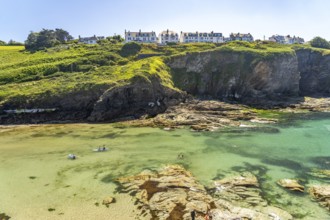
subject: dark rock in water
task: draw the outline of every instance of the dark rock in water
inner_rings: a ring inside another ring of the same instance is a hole
[[[324,169],[330,170],[330,157],[326,156],[320,156],[318,157],[314,157],[310,159],[310,161],[317,165],[318,165],[319,168]]]
[[[324,170],[314,169],[310,172],[309,173],[311,176],[323,179],[330,179],[330,170]]]
[[[287,168],[290,169],[298,171],[302,171],[304,168],[300,163],[287,159],[282,159],[268,158],[264,158],[266,159],[262,159],[262,162],[267,164],[274,165]]]
[[[10,220],[8,219],[12,218],[4,213],[0,213],[0,220]]]

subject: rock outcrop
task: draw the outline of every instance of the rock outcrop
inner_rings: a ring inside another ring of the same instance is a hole
[[[318,51],[309,49],[300,49],[296,51],[298,62],[298,70],[300,73],[301,78],[299,83],[300,91],[302,95],[311,95],[315,94],[322,95],[330,95],[330,55],[324,55],[322,51]]]
[[[205,97],[211,97],[217,99],[226,99],[243,100],[249,97],[258,98],[285,96],[294,96],[298,95],[299,89],[299,81],[300,77],[298,69],[298,62],[297,57],[293,54],[284,53],[274,54],[274,57],[266,59],[261,58],[259,54],[251,52],[246,53],[242,52],[216,50],[207,52],[193,53],[173,57],[167,64],[171,67],[175,85],[181,89],[193,95]]]
[[[309,191],[312,197],[317,201],[323,206],[330,210],[330,185],[315,185],[310,188]]]
[[[304,192],[304,186],[300,185],[297,180],[291,179],[282,179],[280,180],[276,183],[284,188],[288,189],[292,191],[295,191]]]
[[[93,110],[88,118],[89,121],[100,121],[113,120],[122,117],[130,117],[134,119],[144,115],[154,116],[159,113],[164,112],[169,106],[178,104],[185,99],[186,95],[185,93],[162,85],[160,81],[157,77],[152,77],[148,79],[141,76],[136,76],[131,83],[123,86],[115,86],[104,93],[95,104]]]
[[[87,121],[95,122],[120,120],[121,118],[128,119],[135,119],[144,115],[149,116],[154,116],[164,111],[170,106],[178,104],[186,99],[186,93],[163,85],[157,76],[152,76],[148,78],[141,76],[136,76],[124,85],[111,85],[106,87],[102,86],[98,88],[93,88],[88,91],[78,91],[63,97],[42,97],[38,100],[24,104],[24,108],[34,108],[37,106],[40,108],[47,108],[54,107],[56,110],[52,112],[15,114],[0,115],[0,124],[30,123],[40,123],[52,121]],[[6,106],[2,106],[3,109],[20,109],[20,105],[7,103]],[[0,106],[0,112],[2,110]]]
[[[170,165],[157,172],[145,171],[135,176],[119,178],[118,181],[123,187],[124,191],[134,195],[140,208],[139,216],[147,215],[151,215],[152,219],[191,220],[190,212],[196,210],[196,219],[203,220],[206,213],[213,219],[221,220],[228,219],[258,219],[269,220],[280,219],[285,220],[292,219],[291,215],[285,211],[275,207],[267,206],[265,201],[262,201],[259,191],[255,194],[259,198],[262,204],[261,206],[254,206],[249,208],[240,206],[231,202],[221,197],[212,197],[205,188],[194,178],[190,172],[186,171],[183,167],[176,165]],[[221,184],[225,185],[228,190],[236,187],[237,196],[242,196],[242,200],[248,196],[243,194],[239,187],[247,188],[252,187],[256,189],[259,185],[256,177],[251,174],[246,173],[232,179],[218,180],[217,187]],[[250,192],[248,189],[246,192]]]

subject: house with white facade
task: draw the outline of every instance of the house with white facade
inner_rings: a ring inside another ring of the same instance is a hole
[[[224,38],[222,34],[223,33],[216,33],[212,31],[213,32],[206,33],[208,32],[181,32],[180,38],[180,42],[183,43],[195,43],[199,42],[216,43],[220,43],[224,42]]]
[[[98,41],[106,38],[103,36],[97,36],[95,35],[91,37],[80,37],[79,35],[79,41],[80,43],[91,44],[97,44],[97,40]]]
[[[299,37],[294,36],[292,37],[289,35],[288,34],[285,38],[286,40],[286,44],[302,44],[304,43],[304,39]]]
[[[282,44],[302,44],[304,43],[304,39],[299,37],[294,36],[292,37],[289,35],[285,36],[279,35],[274,35],[268,39],[271,40],[269,41],[276,42]]]
[[[169,31],[168,29],[165,31],[163,31],[159,34],[158,39],[160,44],[174,43],[178,43],[179,41],[179,37],[177,33],[173,31]]]
[[[274,35],[270,37],[269,36],[269,41],[275,42],[281,44],[286,44],[286,41],[285,36],[279,35]]]
[[[231,33],[229,37],[229,41],[242,41],[253,42],[254,40],[253,36],[249,33],[248,34],[236,33]]]
[[[140,29],[139,32],[134,32],[126,31],[125,29],[125,43],[131,42],[146,43],[157,43],[157,37],[155,32],[154,31],[150,32],[142,32]]]

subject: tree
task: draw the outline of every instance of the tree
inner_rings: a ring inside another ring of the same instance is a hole
[[[330,43],[326,40],[324,38],[318,37],[313,38],[310,42],[310,45],[314,47],[321,48],[330,49]]]
[[[32,32],[32,30],[28,36],[27,40],[25,42],[25,48],[28,50],[32,50],[36,48],[37,46],[37,40],[39,33],[35,32]]]
[[[69,33],[69,32],[66,31],[62,29],[55,29],[55,35],[56,39],[62,43],[64,43],[68,41],[70,41],[74,39]]]
[[[125,40],[120,36],[122,35],[115,35],[113,36],[105,38],[109,41],[109,42],[114,44],[123,42]]]
[[[6,42],[1,40],[0,41],[0,46],[2,46],[6,45]]]
[[[47,48],[52,47],[61,43],[64,43],[68,41],[73,39],[73,37],[66,31],[62,29],[57,29],[53,30],[49,29],[43,29],[39,32],[31,32],[28,36],[27,40],[25,42],[25,46],[27,50],[33,50],[31,51],[37,50],[41,50]]]
[[[7,45],[14,46],[23,46],[24,44],[20,42],[15,41],[11,39],[11,41],[10,39]]]

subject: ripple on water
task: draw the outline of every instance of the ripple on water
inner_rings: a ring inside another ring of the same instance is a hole
[[[130,213],[134,205],[124,206],[131,201],[130,197],[121,198],[122,194],[116,194],[116,178],[136,174],[145,169],[156,170],[167,164],[180,164],[193,173],[197,179],[206,185],[214,179],[220,179],[233,172],[250,172],[256,175],[260,181],[262,190],[269,203],[277,205],[289,210],[298,219],[327,219],[328,215],[315,202],[311,201],[307,193],[301,196],[289,193],[275,184],[279,178],[301,178],[305,185],[320,179],[313,176],[305,174],[314,168],[323,169],[330,169],[329,131],[325,125],[330,125],[330,119],[321,121],[296,121],[300,126],[271,126],[277,129],[256,130],[236,129],[231,131],[221,130],[212,133],[206,132],[191,132],[187,129],[177,129],[170,132],[149,128],[133,128],[123,127],[119,129],[112,125],[96,124],[92,126],[86,125],[36,126],[32,128],[26,127],[1,133],[0,144],[0,155],[4,155],[0,169],[0,202],[2,210],[10,214],[14,218],[20,219],[20,213],[28,211],[30,219],[41,217],[52,218],[59,213],[64,213],[64,217],[68,219],[76,213],[80,216],[91,217],[90,213],[107,216],[112,215],[107,219],[120,219],[120,215]],[[101,204],[104,197],[114,195],[119,198],[115,204],[110,205],[108,209],[102,210],[103,206],[97,207],[95,203]],[[106,143],[109,147],[109,153],[92,153],[92,149]],[[73,152],[80,156],[76,161],[67,161],[66,155]],[[25,208],[27,200],[32,201],[30,211]],[[47,208],[55,208],[54,213],[49,213]],[[37,208],[42,209],[38,214],[33,214]],[[183,154],[184,158],[178,158],[178,154]],[[326,183],[327,178],[321,183]]]

